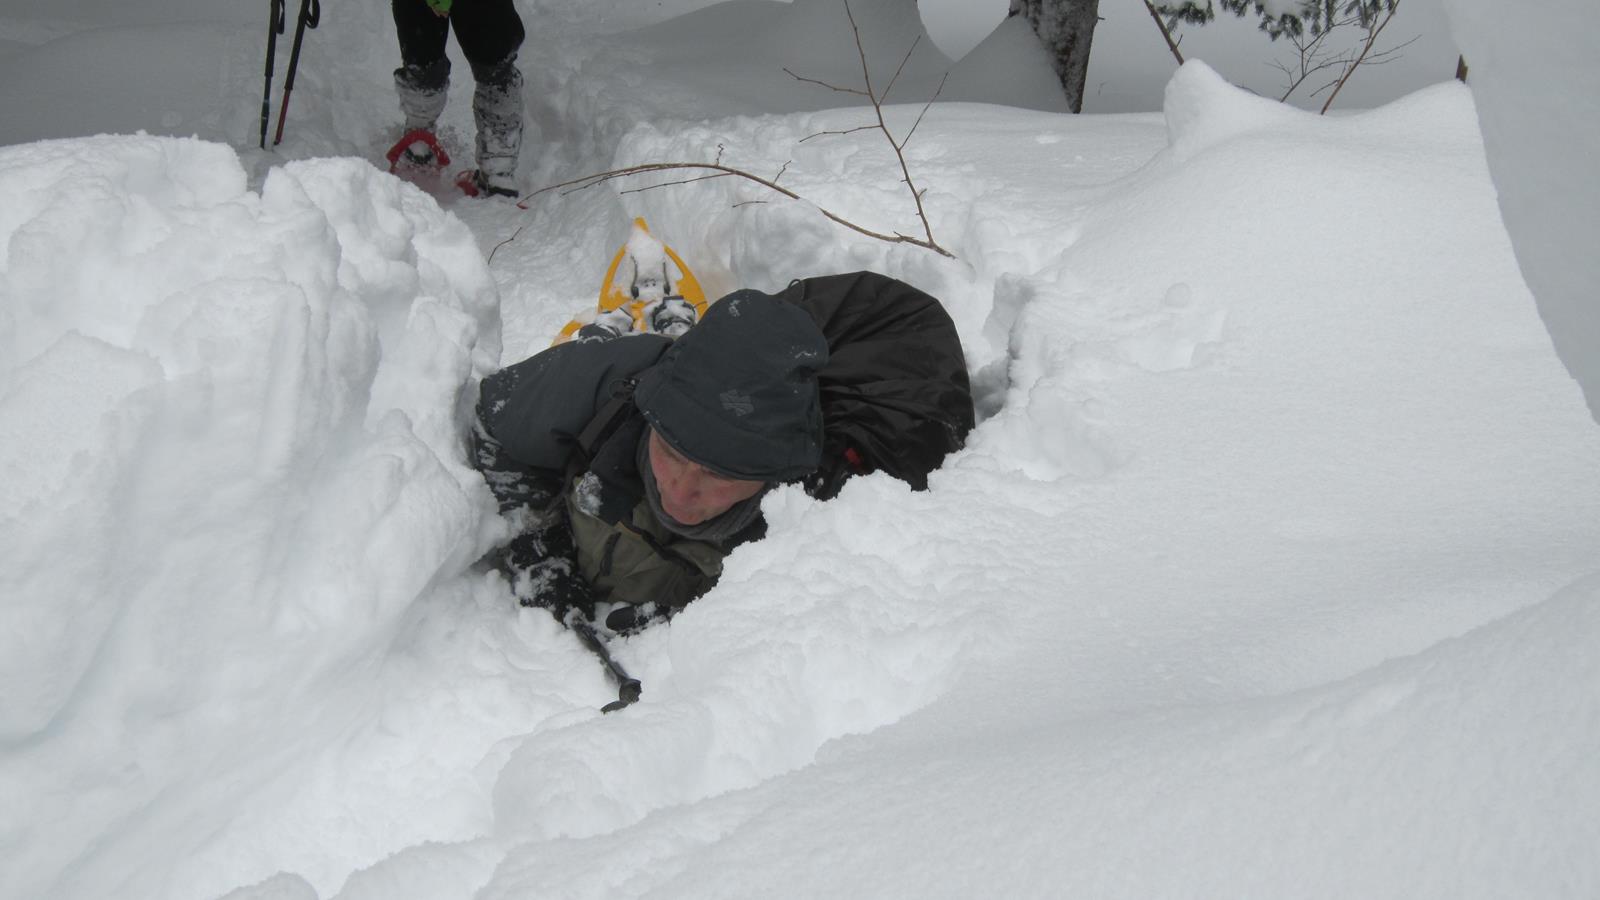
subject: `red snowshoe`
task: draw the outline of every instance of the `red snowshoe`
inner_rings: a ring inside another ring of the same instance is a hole
[[[479,197],[496,196],[517,199],[520,195],[509,179],[498,179],[487,177],[478,169],[471,169],[460,172],[456,177],[455,184],[468,197]]]
[[[403,176],[425,173],[431,174],[440,171],[450,164],[450,158],[433,133],[425,129],[415,129],[404,134],[386,153],[391,173]]]

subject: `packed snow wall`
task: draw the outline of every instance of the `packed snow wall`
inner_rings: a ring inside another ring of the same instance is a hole
[[[356,160],[311,160],[272,171],[258,196],[230,148],[198,141],[138,136],[45,142],[0,149],[0,479],[0,685],[0,795],[35,798],[33,817],[6,825],[0,842],[28,873],[5,879],[24,896],[40,896],[46,887],[28,881],[86,853],[131,871],[154,832],[187,829],[202,835],[229,817],[231,801],[266,783],[314,721],[337,723],[365,714],[359,701],[409,607],[433,584],[467,568],[493,536],[493,503],[460,446],[468,387],[498,361],[496,293],[470,232],[419,192]]]
[[[1600,421],[1600,304],[1595,291],[1600,282],[1600,174],[1594,169],[1600,154],[1600,67],[1589,32],[1575,24],[1589,20],[1592,8],[1578,0],[1553,0],[1527,12],[1490,0],[1445,0],[1454,36],[1470,67],[1469,78],[1501,211],[1522,271],[1563,362],[1582,386],[1591,412]]]

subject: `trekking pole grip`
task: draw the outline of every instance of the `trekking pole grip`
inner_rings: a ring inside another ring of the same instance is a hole
[[[302,43],[306,29],[316,29],[320,22],[320,0],[303,0],[297,20],[297,26],[292,46],[278,122],[273,143],[274,147],[281,143],[290,99],[294,85]]]
[[[270,121],[270,108],[271,86],[275,63],[276,36],[285,32],[285,0],[270,0],[269,27],[264,76],[265,83],[261,108],[260,135],[259,145],[262,150],[266,149],[266,138]]]

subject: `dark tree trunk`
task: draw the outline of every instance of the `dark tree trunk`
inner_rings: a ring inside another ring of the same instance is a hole
[[[1098,20],[1098,0],[1011,0],[1010,14],[1024,16],[1047,50],[1073,113],[1081,112],[1093,32]]]

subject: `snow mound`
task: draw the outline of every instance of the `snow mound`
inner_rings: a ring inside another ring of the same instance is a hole
[[[920,81],[931,72],[947,68],[950,61],[933,44],[924,27],[915,0],[877,0],[871,3],[853,3],[847,17],[844,4],[833,0],[795,0],[786,6],[771,28],[756,38],[755,47],[771,65],[786,67],[799,74],[844,85],[858,86],[862,68],[861,54],[864,50],[875,87],[881,91],[893,78],[905,54],[917,45],[901,76],[908,81]],[[856,47],[859,33],[861,48]]]
[[[1247,92],[1229,83],[1202,61],[1192,59],[1179,68],[1166,87],[1164,105],[1170,145],[1177,156],[1186,158],[1239,135],[1267,130],[1316,118],[1291,106]]]
[[[870,267],[910,281],[947,303],[980,384],[985,422],[922,494],[872,475],[824,505],[784,489],[767,500],[770,536],[733,554],[724,581],[670,624],[612,646],[645,687],[645,701],[616,716],[595,709],[616,694],[590,656],[542,610],[515,610],[500,579],[462,566],[482,546],[489,501],[460,460],[461,392],[494,353],[493,291],[467,235],[423,196],[348,160],[260,170],[281,155],[372,150],[393,122],[394,36],[382,6],[343,7],[308,44],[287,141],[275,154],[254,151],[260,25],[202,96],[177,97],[187,124],[222,95],[240,155],[189,140],[107,139],[0,150],[0,848],[0,894],[251,900],[682,896],[1594,896],[1597,586],[1591,577],[1600,540],[1600,436],[1551,350],[1501,230],[1465,88],[1445,85],[1368,114],[1325,119],[1272,110],[1195,68],[1174,82],[1171,132],[1158,116],[1066,116],[977,104],[935,105],[906,150],[933,231],[958,260],[844,231],[813,208],[730,178],[641,193],[546,195],[494,268],[521,344],[537,348],[592,292],[630,217],[643,214],[711,285],[776,289],[794,277]],[[742,0],[632,35],[615,32],[701,3],[543,0],[522,58],[533,126],[523,163],[548,182],[626,162],[724,157],[880,232],[921,233],[897,160],[878,133],[812,135],[871,123],[870,109],[815,110],[847,99],[777,68],[824,39],[832,61],[796,71],[845,84],[860,76],[838,0]],[[909,0],[860,1],[869,51],[893,64],[916,29]],[[487,250],[521,223],[513,204],[458,203]],[[459,77],[443,131],[470,135],[470,78]],[[896,83],[896,98],[925,98],[940,73],[932,66]],[[200,0],[105,9],[107,20],[199,7]],[[30,61],[90,94],[82,55],[55,67]],[[915,102],[885,110],[900,135],[920,112]],[[125,88],[173,81],[140,67]],[[49,9],[70,16],[105,0],[71,0]]]
[[[141,837],[115,829],[126,815],[202,833],[230,815],[217,790],[238,795],[265,777],[308,721],[337,721],[360,713],[359,698],[405,613],[427,586],[464,569],[485,547],[493,505],[459,444],[468,384],[498,362],[497,296],[470,233],[418,191],[353,159],[296,163],[270,173],[260,196],[249,191],[232,150],[195,140],[106,136],[0,149],[0,310],[6,310],[0,347],[0,594],[1,772],[7,797],[31,796],[37,819],[7,823],[0,839],[41,878],[99,841],[97,860],[138,856]],[[233,774],[198,802],[182,786],[197,774],[222,768]],[[79,865],[73,877],[91,878],[95,865]]]
[[[1065,96],[1044,48],[1024,17],[1013,16],[1006,19],[952,68],[939,100],[993,103],[1057,113],[1069,113]]]
[[[1543,5],[1538,16],[1505,17],[1499,4],[1478,0],[1448,0],[1451,30],[1471,67],[1469,78],[1504,219],[1523,272],[1567,368],[1583,386],[1592,416],[1600,418],[1600,305],[1595,302],[1595,284],[1600,281],[1600,256],[1593,251],[1600,229],[1600,180],[1593,172],[1600,150],[1600,66],[1595,65],[1593,48],[1582,29],[1568,27],[1572,16],[1586,14],[1590,8],[1579,0],[1561,0]]]
[[[1517,614],[1431,648],[1316,689],[1244,702],[1159,709],[1115,717],[1070,717],[1043,701],[1012,709],[993,698],[968,711],[980,721],[954,734],[926,724],[886,746],[852,743],[789,779],[707,801],[693,818],[672,809],[609,837],[518,848],[475,898],[568,897],[936,896],[1589,897],[1600,887],[1588,851],[1600,837],[1592,811],[1600,800],[1600,743],[1600,664],[1591,650],[1600,635],[1600,582],[1591,577]],[[1014,864],[979,865],[974,826]],[[839,840],[840,822],[861,840]]]

